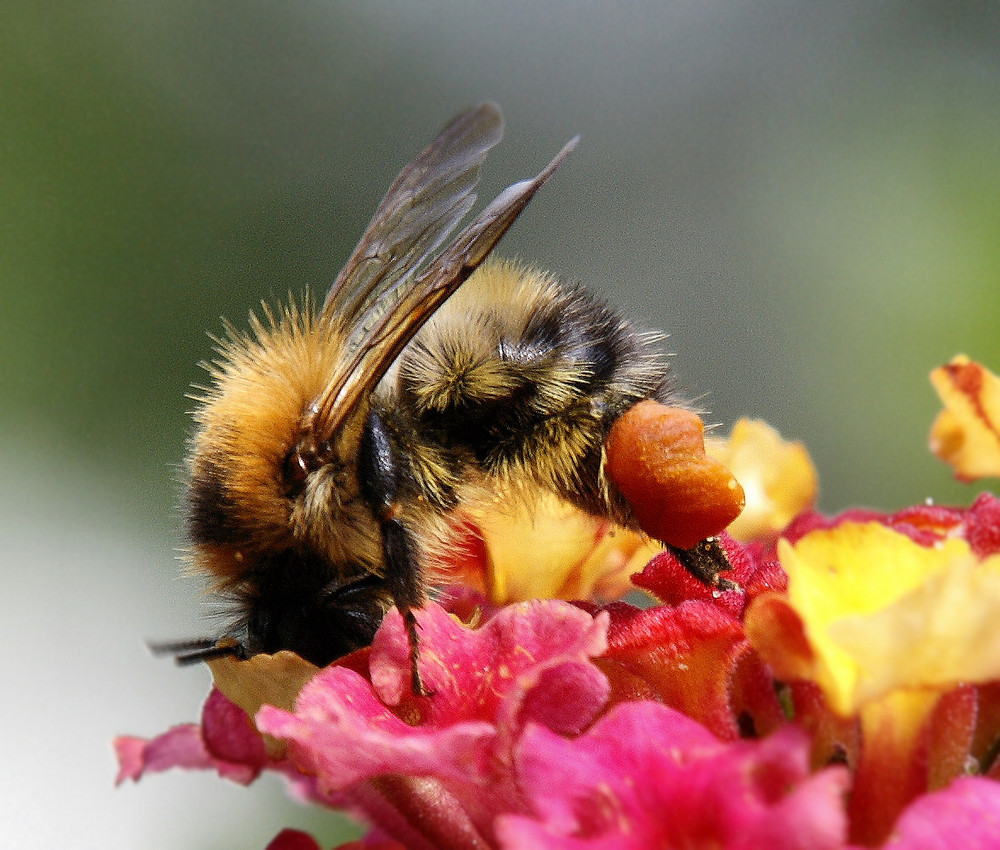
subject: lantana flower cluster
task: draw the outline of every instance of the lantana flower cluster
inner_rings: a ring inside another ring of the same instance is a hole
[[[692,579],[671,551],[654,552],[642,538],[551,505],[531,519],[468,517],[469,538],[453,573],[462,579],[419,612],[421,672],[430,696],[412,694],[406,632],[398,612],[389,612],[371,647],[319,670],[291,653],[211,661],[215,684],[196,723],[181,725],[149,740],[125,737],[116,742],[122,780],[174,767],[214,770],[228,780],[249,785],[265,770],[283,775],[294,795],[308,803],[351,812],[370,826],[361,848],[849,848],[1000,847],[1000,500],[985,492],[964,509],[924,503],[892,514],[856,509],[831,517],[815,512],[816,474],[802,445],[785,442],[763,422],[740,422],[728,441],[709,440],[709,456],[732,470],[747,495],[747,508],[720,540],[733,568],[717,588]],[[967,479],[1000,472],[1000,382],[978,364],[960,357],[931,376],[947,407],[932,429],[931,447]],[[291,828],[266,845],[274,850],[315,850],[316,840]],[[630,585],[632,603],[613,598]]]

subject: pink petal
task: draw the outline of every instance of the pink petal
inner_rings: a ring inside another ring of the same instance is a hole
[[[435,694],[432,699],[415,700],[410,693],[409,647],[399,612],[390,611],[373,643],[371,661],[372,687],[386,705],[406,707],[411,702],[427,724],[440,726],[480,718],[512,732],[512,726],[532,720],[564,732],[578,732],[592,720],[607,698],[608,686],[604,677],[588,660],[606,649],[607,615],[592,616],[565,602],[547,600],[508,605],[477,630],[468,629],[435,604],[428,605],[417,615],[420,626],[422,675],[426,686]]]
[[[260,734],[254,729],[245,713],[214,688],[203,706],[202,725],[186,724],[177,726],[149,740],[132,737],[120,737],[114,743],[120,766],[117,784],[129,778],[137,782],[142,775],[174,768],[191,769],[214,769],[223,777],[241,784],[249,784],[257,777],[268,761]]]
[[[590,723],[604,704],[609,688],[607,680],[589,659],[606,648],[607,615],[593,616],[567,603],[549,600],[508,606],[477,630],[467,628],[433,603],[418,613],[423,681],[434,692],[432,697],[416,697],[410,690],[409,646],[399,613],[391,612],[376,637],[370,657],[371,682],[352,670],[334,666],[321,671],[301,690],[294,713],[264,705],[256,717],[259,730],[289,742],[288,757],[302,773],[316,778],[315,791],[303,785],[299,791],[342,804],[345,799],[368,813],[373,805],[384,807],[375,822],[408,846],[462,846],[489,836],[497,812],[524,810],[523,796],[512,775],[513,743],[528,720],[563,733],[576,733]],[[386,801],[394,811],[394,826],[386,823]]]
[[[449,778],[471,779],[482,775],[488,770],[490,749],[496,734],[494,727],[486,722],[472,721],[441,728],[436,726],[414,727],[407,724],[377,700],[368,682],[353,671],[333,666],[323,669],[301,691],[294,714],[271,706],[263,706],[256,718],[260,731],[293,743],[289,755],[300,768],[317,777],[324,789],[340,790],[373,777],[386,774],[434,775]]]
[[[735,848],[768,847],[777,850],[843,848],[846,825],[840,800],[847,780],[845,771],[834,769],[809,777],[806,736],[791,726],[762,741],[724,744],[689,718],[653,702],[620,704],[586,733],[572,742],[537,726],[527,729],[518,751],[517,764],[526,793],[533,803],[538,818],[515,815],[501,816],[496,830],[502,847],[531,849],[536,847],[641,848],[668,846]]]
[[[241,784],[248,784],[260,773],[260,767],[235,763],[215,758],[208,750],[201,733],[201,727],[195,724],[185,724],[174,727],[162,734],[149,740],[125,736],[116,739],[115,746],[120,768],[116,783],[120,784],[127,779],[138,781],[144,774],[160,772],[173,768],[190,769],[215,769],[223,776]]]
[[[904,811],[884,847],[905,850],[949,850],[958,846],[965,850],[995,850],[1000,844],[1000,783],[990,779],[967,777],[958,779],[946,789],[921,796]]]
[[[145,774],[159,772],[175,767],[187,769],[209,769],[213,762],[204,747],[200,734],[200,727],[195,724],[183,724],[172,728],[165,733],[149,740],[131,737],[120,737],[114,743],[120,763],[120,771],[116,781],[120,783],[126,779],[136,781]]]

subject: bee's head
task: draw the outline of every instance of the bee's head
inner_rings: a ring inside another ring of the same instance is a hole
[[[242,335],[227,326],[227,336],[218,342],[218,358],[207,367],[213,382],[199,394],[189,458],[188,515],[194,567],[215,577],[222,586],[268,570],[268,564],[298,552],[311,561],[344,562],[346,551],[365,561],[372,536],[354,514],[364,512],[359,500],[355,460],[365,411],[351,416],[333,437],[319,437],[314,426],[314,411],[346,350],[341,331],[333,324],[312,319],[309,309],[293,304],[277,316],[265,308],[265,321],[252,317],[252,335]]]

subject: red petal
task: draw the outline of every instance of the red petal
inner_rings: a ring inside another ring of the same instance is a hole
[[[631,614],[627,618],[613,622],[609,634],[609,646],[603,658],[621,667],[624,672],[648,683],[660,700],[698,720],[724,739],[739,736],[739,725],[730,701],[732,683],[738,660],[750,650],[739,622],[720,608],[702,601],[688,601],[676,606],[663,606]]]
[[[890,836],[894,822],[904,809],[927,790],[928,764],[931,724],[937,698],[934,692],[897,691],[879,701],[866,704],[861,711],[861,748],[848,807],[851,841],[867,846],[878,846]]]
[[[974,552],[979,558],[984,558],[994,554],[1000,553],[1000,499],[990,493],[982,493],[976,500],[966,515],[966,523],[965,536]]]
[[[971,686],[960,686],[944,694],[936,708],[930,722],[927,787],[932,790],[943,787],[967,770],[970,753],[976,728],[977,710],[977,689]]]
[[[233,703],[219,691],[213,688],[204,706],[202,714],[202,733],[206,748],[211,755],[219,760],[244,765],[259,771],[268,761],[262,736],[244,711]]]
[[[741,616],[747,601],[746,587],[753,584],[764,566],[773,569],[774,564],[760,561],[761,547],[742,545],[723,534],[721,541],[732,568],[723,576],[739,585],[740,589],[720,591],[694,578],[670,551],[664,551],[653,558],[640,573],[633,575],[632,580],[635,585],[654,595],[662,602],[675,605],[687,600],[698,600],[717,605],[735,617]],[[762,576],[761,580],[766,582],[770,580]],[[778,566],[778,573],[784,575]]]
[[[834,714],[827,705],[822,691],[818,685],[809,681],[796,681],[786,685],[796,723],[807,732],[812,742],[811,763],[815,770],[833,763],[856,765],[859,757],[860,747],[860,727],[856,718],[844,719]]]
[[[304,832],[293,829],[284,829],[267,845],[266,850],[321,850],[320,844],[310,835]]]

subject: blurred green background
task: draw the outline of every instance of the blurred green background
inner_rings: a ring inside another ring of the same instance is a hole
[[[306,826],[333,844],[336,826],[292,807],[275,781],[245,791],[206,776],[170,774],[113,792],[109,741],[115,733],[152,734],[195,715],[207,677],[148,658],[142,640],[203,632],[199,584],[179,577],[179,470],[188,426],[186,393],[224,315],[241,322],[258,301],[330,282],[395,174],[456,110],[486,98],[500,102],[508,120],[507,138],[486,165],[481,198],[537,171],[571,134],[582,133],[581,147],[505,238],[500,250],[590,284],[649,328],[665,328],[682,388],[727,428],[740,415],[759,416],[808,445],[819,469],[825,510],[858,504],[894,509],[927,498],[964,504],[973,498],[925,448],[937,404],[926,372],[961,351],[1000,370],[1000,49],[1000,5],[940,2],[572,3],[95,2],[6,4],[0,27],[0,553],[6,727],[15,756],[0,778],[0,835],[22,847],[54,846],[262,848],[283,824]]]

